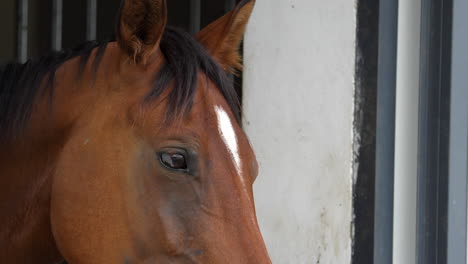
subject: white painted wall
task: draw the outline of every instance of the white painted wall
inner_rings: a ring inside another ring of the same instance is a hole
[[[350,263],[352,230],[352,131],[355,51],[355,2],[347,0],[257,0],[256,7],[247,31],[245,42],[244,97],[244,125],[256,152],[261,168],[260,175],[255,185],[256,202],[259,222],[273,262],[277,264],[289,263],[294,264],[308,263],[333,264]]]

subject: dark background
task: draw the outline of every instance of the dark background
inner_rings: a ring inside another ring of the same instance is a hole
[[[45,53],[51,50],[52,28],[52,0],[29,0],[28,17],[28,57],[34,57]],[[1,34],[0,49],[0,63],[10,62],[16,60],[18,54],[17,41],[18,0],[0,0],[0,30]],[[86,21],[87,1],[83,0],[75,1],[63,0],[63,29],[62,48],[71,48],[76,46],[86,40]],[[97,0],[97,40],[102,41],[110,39],[113,35],[117,12],[120,5],[120,0]],[[223,15],[232,8],[236,0],[200,0],[201,10],[199,23],[202,28]],[[172,0],[168,2],[169,16],[169,24],[175,26],[190,30],[191,22],[190,16],[192,0]]]
[[[197,27],[202,28],[214,21],[233,9],[238,0],[169,0],[168,5],[168,24],[193,33],[198,31]],[[52,50],[52,30],[53,0],[28,0],[28,21],[27,58],[38,57]],[[19,61],[18,35],[19,13],[19,0],[0,0],[0,64]],[[87,0],[62,0],[63,5],[62,14],[62,40],[61,45],[62,49],[72,48],[86,41],[87,13]],[[96,40],[101,42],[113,39],[117,15],[121,0],[97,0],[97,15]],[[242,98],[242,78],[241,73],[233,79],[239,98]],[[200,10],[199,16],[193,16],[193,10]],[[195,8],[195,3],[199,3],[199,9]]]

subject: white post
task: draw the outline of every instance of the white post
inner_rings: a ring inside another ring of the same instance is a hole
[[[420,0],[400,1],[399,12],[397,69],[396,121],[395,130],[395,161],[394,196],[393,263],[406,264],[414,264],[416,260],[416,218],[417,194],[418,134],[419,100],[420,26],[421,11]]]

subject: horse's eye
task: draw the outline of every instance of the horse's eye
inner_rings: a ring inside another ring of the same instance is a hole
[[[186,160],[184,155],[180,153],[172,153],[164,152],[160,154],[160,160],[162,164],[166,167],[170,169],[177,170],[187,170],[187,165]]]

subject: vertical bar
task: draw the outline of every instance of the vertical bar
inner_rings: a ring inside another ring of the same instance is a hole
[[[201,19],[201,0],[190,0],[190,32],[193,34],[195,34],[199,32],[200,31]]]
[[[379,8],[379,45],[377,103],[376,155],[375,205],[374,246],[374,263],[385,264],[392,264],[393,225],[393,203],[394,169],[395,110],[396,78],[397,39],[398,37],[398,1],[394,0],[381,0]]]
[[[448,143],[449,133],[451,50],[451,40],[452,0],[422,0],[421,5],[420,89],[418,156],[418,166],[417,243],[417,264],[429,264],[446,263],[447,241],[448,161]]]
[[[62,0],[53,0],[52,21],[52,39],[51,41],[53,50],[61,50],[62,48],[62,25],[63,19],[62,15],[63,9],[63,4]]]
[[[447,259],[447,264],[467,263],[467,195],[468,173],[468,67],[468,55],[467,51],[468,43],[468,19],[466,15],[468,11],[468,0],[453,0],[453,7],[452,46],[451,89],[450,126],[449,148],[448,201]]]
[[[18,18],[17,25],[18,29],[17,38],[17,60],[21,63],[26,62],[28,55],[28,12],[29,0],[18,0]]]
[[[87,19],[86,36],[87,40],[94,40],[96,39],[97,31],[97,0],[87,0]]]
[[[419,84],[419,74],[420,24],[421,0],[400,1],[399,11],[397,73],[396,112],[395,143],[395,174],[394,199],[393,262],[400,264],[414,264],[416,260],[416,224],[417,192],[418,130]]]

